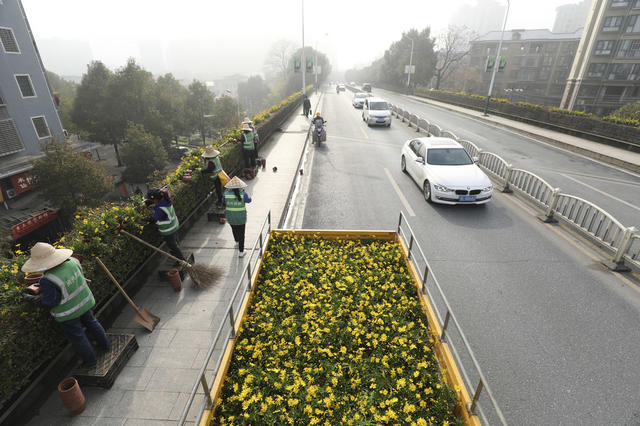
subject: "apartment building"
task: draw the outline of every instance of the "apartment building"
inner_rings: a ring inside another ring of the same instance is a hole
[[[599,115],[607,115],[625,104],[640,101],[640,0],[594,0],[565,89],[561,106],[565,108],[587,111]]]
[[[503,71],[497,73],[493,92],[494,97],[506,98],[515,102],[527,102],[551,106],[559,106],[566,82],[582,33],[582,28],[570,33],[554,33],[546,29],[515,29],[504,32],[501,56],[507,59]],[[486,94],[492,74],[486,71],[488,57],[495,57],[502,31],[492,31],[471,42],[470,64],[482,77],[483,81],[479,86],[475,84],[474,93]]]

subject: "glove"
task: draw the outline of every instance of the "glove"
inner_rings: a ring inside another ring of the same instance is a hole
[[[23,292],[22,301],[34,304],[35,305],[40,305],[42,296],[40,295],[34,295],[24,293]]]

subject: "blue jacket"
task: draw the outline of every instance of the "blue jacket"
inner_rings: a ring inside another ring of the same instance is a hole
[[[167,219],[167,215],[166,214],[160,207],[167,207],[171,205],[171,204],[172,203],[165,199],[162,199],[155,205],[153,207],[154,212],[152,216],[152,220],[155,222],[162,220]]]

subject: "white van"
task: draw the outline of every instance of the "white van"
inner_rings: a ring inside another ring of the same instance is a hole
[[[388,102],[383,99],[375,97],[370,97],[365,99],[363,106],[362,120],[366,122],[368,126],[378,125],[390,127],[392,118],[391,115],[391,111]]]

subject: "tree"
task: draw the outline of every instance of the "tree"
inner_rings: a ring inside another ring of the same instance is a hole
[[[122,147],[122,158],[127,166],[122,175],[123,179],[128,182],[135,183],[139,183],[146,182],[147,178],[156,170],[162,171],[167,166],[168,160],[167,153],[162,144],[160,138],[145,131],[142,125],[130,122],[125,132],[126,140]]]
[[[211,123],[215,129],[223,129],[233,127],[239,123],[241,118],[239,115],[239,105],[234,99],[229,96],[223,96],[215,99],[213,107],[213,115]]]
[[[197,129],[200,131],[204,146],[206,142],[205,135],[206,124],[205,120],[208,120],[203,116],[212,114],[214,102],[214,97],[204,84],[196,80],[195,80],[188,86],[188,93],[185,105],[185,121],[190,131]]]
[[[174,138],[177,142],[177,136],[186,134],[188,130],[185,120],[185,105],[188,91],[171,73],[158,77],[153,95],[155,107],[159,111],[159,116],[165,125],[161,134],[156,135],[161,138],[164,144]]]
[[[241,105],[248,111],[249,115],[254,115],[265,107],[270,90],[264,80],[259,76],[250,76],[247,82],[239,83],[238,88],[238,98]]]
[[[381,77],[383,81],[396,86],[407,86],[408,75],[405,72],[405,66],[411,62],[415,67],[415,73],[412,74],[411,81],[414,85],[426,85],[433,75],[435,59],[434,50],[434,41],[431,37],[430,29],[428,27],[419,32],[415,29],[412,29],[406,33],[403,33],[402,38],[398,41],[393,43],[385,53],[383,59],[381,66]],[[412,41],[413,39],[413,57],[411,57],[411,51]]]
[[[447,78],[450,74],[470,52],[469,42],[476,35],[473,31],[466,27],[459,27],[450,25],[447,30],[438,37],[438,43],[439,48],[436,54],[436,64],[434,69],[435,77],[435,89],[439,89],[442,81]]]
[[[79,133],[79,128],[74,123],[72,119],[72,112],[78,84],[64,79],[50,71],[46,71],[46,77],[55,98],[58,103],[58,113],[65,129],[73,133]]]
[[[287,79],[288,75],[293,72],[293,68],[289,68],[291,57],[295,49],[295,44],[288,40],[279,40],[272,45],[265,59],[264,65],[266,77],[271,80],[279,80],[283,81]]]
[[[314,61],[317,57],[317,65],[320,66],[322,72],[319,76],[319,84],[330,74],[332,69],[331,64],[327,57],[324,53],[317,51],[310,47],[305,47],[305,58]],[[293,72],[288,75],[286,85],[284,86],[285,92],[281,94],[283,97],[302,89],[302,72],[294,73]],[[302,49],[298,49],[290,58],[289,62],[288,69],[293,70],[294,68],[294,62],[296,58],[301,58],[302,54]],[[307,70],[305,77],[307,85],[314,83],[314,73]],[[302,71],[307,67],[303,66],[302,65]],[[303,65],[305,62],[303,59],[302,61]]]
[[[63,141],[53,141],[43,146],[44,157],[34,162],[33,173],[37,178],[44,197],[54,205],[60,208],[60,215],[65,220],[70,219],[80,205],[94,206],[100,204],[104,196],[111,188],[106,182],[104,169],[100,163],[93,161],[81,153],[73,150],[70,143]]]

